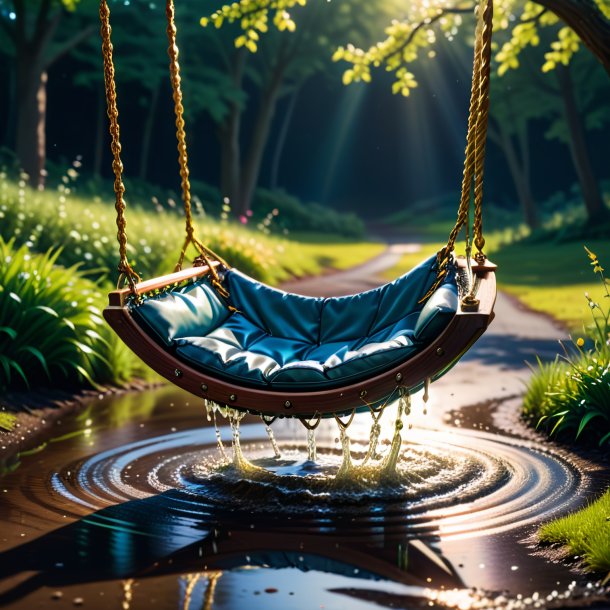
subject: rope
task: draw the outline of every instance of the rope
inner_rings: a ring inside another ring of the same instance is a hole
[[[213,285],[223,298],[227,298],[229,294],[222,284],[216,268],[211,264],[211,260],[216,260],[222,263],[225,267],[229,267],[225,261],[197,239],[192,215],[191,196],[186,138],[179,58],[179,49],[176,41],[177,29],[175,23],[175,9],[173,0],[166,0],[166,6],[168,49],[168,54],[170,58],[170,76],[174,105],[178,158],[180,170],[182,197],[185,214],[185,228],[186,236],[175,271],[181,270],[188,244],[193,244],[198,251],[205,264],[209,267]]]
[[[115,74],[113,58],[113,46],[111,40],[110,11],[106,0],[101,0],[99,10],[101,26],[102,50],[104,65],[104,77],[107,107],[107,113],[109,120],[109,129],[111,137],[111,148],[113,156],[112,166],[115,177],[114,184],[117,233],[120,261],[118,267],[119,275],[119,287],[126,278],[132,290],[136,294],[136,283],[140,281],[140,277],[129,264],[127,256],[127,241],[125,212],[126,206],[124,199],[125,188],[122,177],[123,171],[123,165],[121,159],[120,126],[119,127]]]
[[[483,251],[485,244],[485,239],[483,235],[482,205],[483,199],[484,164],[486,145],[490,102],[491,62],[493,22],[493,0],[487,0],[485,6],[480,9],[482,13],[480,17],[482,22],[480,72],[480,83],[479,108],[476,129],[475,160],[474,167],[475,178],[474,197],[474,220],[473,229],[475,245],[478,251],[477,260],[482,263],[486,258]]]
[[[478,7],[473,62],[473,73],[469,108],[467,138],[460,202],[456,223],[450,233],[446,246],[439,252],[437,278],[430,289],[419,302],[423,303],[435,292],[447,274],[457,238],[463,227],[468,227],[473,185],[474,181],[474,209],[473,232],[474,242],[477,249],[477,261],[482,262],[486,259],[483,249],[485,245],[482,216],[484,163],[488,124],[491,62],[491,48],[493,28],[493,0],[481,0]]]

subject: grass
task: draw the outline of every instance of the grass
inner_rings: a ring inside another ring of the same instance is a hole
[[[582,332],[582,321],[588,314],[589,308],[583,294],[587,291],[594,300],[602,300],[604,291],[601,286],[591,286],[589,271],[584,263],[582,243],[540,243],[518,242],[507,245],[505,232],[493,231],[487,238],[486,252],[492,261],[498,265],[497,279],[499,288],[516,297],[532,310],[547,313],[563,323],[574,333]],[[423,244],[419,252],[405,255],[395,267],[385,272],[386,279],[392,279],[408,271],[421,261],[439,250],[448,234],[448,230],[435,235],[432,241]],[[593,240],[586,243],[589,248],[597,253],[601,259],[610,260],[610,242]]]
[[[382,253],[386,248],[385,244],[372,242],[362,242],[331,235],[321,234],[293,233],[290,241],[285,246],[286,257],[284,262],[294,261],[292,264],[303,269],[304,264],[308,264],[311,270],[306,273],[309,275],[315,275],[326,269],[345,270],[361,264]],[[304,263],[301,259],[311,262]]]
[[[62,185],[59,191],[31,191],[23,181],[15,183],[0,173],[0,238],[14,239],[17,245],[25,244],[33,251],[44,252],[59,245],[63,246],[57,262],[67,267],[77,264],[101,277],[108,277],[111,282],[116,281],[117,250],[115,217],[112,202],[95,198],[79,197],[70,183]],[[369,259],[381,250],[382,245],[326,234],[291,237],[268,235],[235,224],[207,219],[200,208],[197,220],[200,238],[234,266],[260,280],[274,285],[291,277],[318,274],[326,267],[345,268]],[[172,270],[184,238],[183,220],[178,213],[159,205],[153,209],[128,204],[127,217],[130,256],[142,277],[149,277]],[[196,256],[193,250],[188,256]]]
[[[610,572],[610,489],[602,497],[585,508],[567,516],[544,525],[539,529],[539,540],[544,543],[563,545],[570,556],[582,558],[585,565],[591,571],[606,573]]]
[[[610,305],[603,302],[610,297],[610,290],[597,254],[586,250],[594,272],[598,276],[602,299],[596,300],[589,295],[584,300],[590,313],[590,324],[584,328],[582,335],[573,341],[573,347],[567,350],[564,357],[548,364],[538,362],[538,367],[529,383],[524,400],[524,416],[548,434],[570,442],[583,442],[594,443],[600,446],[610,445]]]
[[[52,382],[56,385],[68,381],[91,382],[94,362],[104,357],[96,348],[104,343],[97,329],[103,324],[99,307],[101,295],[96,284],[88,279],[75,267],[63,268],[55,265],[59,251],[33,255],[25,245],[15,249],[12,242],[6,243],[0,239],[0,391],[13,387],[30,387],[41,382]]]
[[[16,416],[10,413],[5,412],[0,410],[0,432],[3,431],[9,432],[13,429],[16,422]]]

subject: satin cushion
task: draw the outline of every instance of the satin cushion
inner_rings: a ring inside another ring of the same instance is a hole
[[[175,350],[177,356],[195,367],[225,379],[252,386],[294,390],[295,386],[314,389],[337,387],[383,372],[418,353],[444,329],[457,309],[457,292],[454,273],[450,273],[443,284],[423,307],[419,302],[436,280],[436,259],[432,257],[404,276],[385,286],[353,296],[324,299],[289,294],[262,284],[237,271],[226,272],[225,281],[230,293],[230,305],[239,311],[232,313],[211,291],[206,281],[176,294],[174,298],[154,299],[138,308],[140,315],[166,345]],[[205,310],[201,314],[194,312],[200,305]],[[177,307],[176,316],[172,317],[172,307]],[[183,310],[187,304],[190,317]]]
[[[438,288],[428,300],[419,315],[414,331],[415,338],[419,341],[427,343],[431,342],[442,332],[458,309],[458,297],[457,286],[446,283]]]
[[[234,307],[245,315],[255,324],[266,331],[269,335],[286,338],[290,338],[313,342],[318,342],[320,313],[325,299],[307,297],[289,293],[267,286],[256,281],[236,270],[228,271],[225,279],[231,298],[231,302]]]
[[[213,330],[227,320],[230,314],[226,304],[222,302],[207,281],[203,281],[178,290],[163,293],[159,295],[145,300],[142,304],[132,307],[132,315],[152,332],[153,336],[164,345],[169,347],[177,337],[188,335],[204,335]]]

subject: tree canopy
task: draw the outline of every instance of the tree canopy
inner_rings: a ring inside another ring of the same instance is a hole
[[[587,45],[610,74],[610,0],[541,0],[537,2],[518,0],[497,0],[494,4],[494,29],[504,34],[504,42],[495,45],[495,59],[499,75],[519,66],[519,56],[526,47],[540,45],[540,30],[555,29],[555,37],[546,51],[541,69],[548,72],[560,64],[567,65],[582,43]],[[366,48],[350,44],[337,48],[333,59],[344,61],[351,65],[344,71],[344,83],[371,81],[371,69],[383,67],[395,75],[394,92],[408,96],[417,83],[416,77],[408,67],[423,53],[434,54],[433,46],[439,35],[452,40],[464,25],[463,15],[474,12],[475,4],[469,0],[416,0],[407,4],[385,29],[382,39]],[[261,35],[268,31],[270,22],[279,30],[295,31],[297,24],[290,12],[294,7],[305,5],[308,0],[240,0],[223,6],[212,14],[201,19],[201,25],[219,28],[226,23],[240,23],[242,31],[235,40],[235,45],[255,53]],[[586,13],[587,19],[581,17]]]

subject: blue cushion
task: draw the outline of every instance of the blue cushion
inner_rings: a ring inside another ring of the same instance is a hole
[[[203,336],[213,330],[220,325],[230,316],[230,312],[226,304],[222,302],[206,280],[178,290],[163,293],[157,296],[147,299],[141,304],[132,308],[132,314],[142,323],[149,328],[157,339],[166,346],[170,346],[176,337],[194,335]]]
[[[255,324],[273,336],[309,341],[318,341],[320,313],[325,299],[306,297],[288,293],[262,284],[235,270],[230,270],[226,275],[227,286],[231,296],[231,303],[238,310],[242,312]]]
[[[436,290],[432,296],[428,299],[418,317],[415,327],[415,338],[419,341],[429,343],[441,333],[458,310],[459,302],[457,288],[454,284],[445,283]]]
[[[196,368],[240,384],[278,389],[310,388],[321,389],[352,383],[396,366],[420,351],[442,332],[457,309],[457,291],[454,274],[450,273],[424,307],[419,302],[436,280],[435,261],[434,256],[407,274],[385,286],[353,296],[324,299],[289,294],[261,284],[233,269],[226,273],[225,281],[230,292],[230,304],[239,311],[231,313],[227,305],[218,299],[206,282],[149,300],[135,310],[139,318],[151,328],[158,338],[181,358]]]

